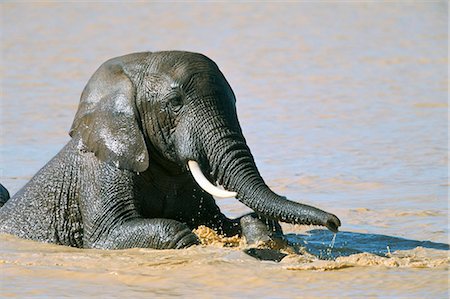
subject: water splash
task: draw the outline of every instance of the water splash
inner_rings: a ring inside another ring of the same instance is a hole
[[[335,233],[334,232],[333,237],[330,243],[330,244],[326,250],[326,254],[328,257],[332,257],[332,249],[334,248],[336,237],[337,234]]]
[[[294,244],[298,247],[304,247],[310,253],[316,256],[320,259],[329,260],[333,260],[342,256],[348,256],[364,252],[374,254],[383,257],[393,255],[396,250],[411,250],[417,247],[449,251],[450,249],[449,244],[427,241],[413,240],[392,236],[377,234],[362,233],[345,231],[339,231],[339,240],[328,231],[321,229],[307,231],[307,234],[286,234],[289,244]]]
[[[335,243],[336,237],[337,234],[335,233],[334,232],[332,240],[329,247],[331,248],[329,249],[333,249]]]

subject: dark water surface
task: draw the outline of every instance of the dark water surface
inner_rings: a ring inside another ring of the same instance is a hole
[[[316,206],[337,214],[344,223],[332,249],[330,245],[333,235],[323,230],[288,225],[284,227],[290,241],[307,250],[312,256],[290,256],[280,263],[256,261],[238,249],[201,246],[179,251],[160,251],[144,249],[117,251],[83,250],[19,240],[9,236],[0,236],[0,297],[170,297],[174,296],[197,297],[387,297],[446,298],[448,294],[448,148],[447,1],[425,3],[285,3],[281,4],[165,3],[67,3],[1,3],[0,180],[13,194],[69,140],[68,133],[84,85],[98,66],[109,58],[132,52],[178,49],[202,52],[217,62],[236,93],[238,113],[243,130],[263,177],[275,191],[292,199]],[[235,217],[249,210],[233,199],[218,201],[226,214]]]

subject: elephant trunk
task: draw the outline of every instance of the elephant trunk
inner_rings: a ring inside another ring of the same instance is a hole
[[[311,206],[306,205],[291,201],[282,196],[277,195],[266,185],[259,172],[255,164],[254,159],[246,143],[244,138],[240,132],[233,133],[233,132],[224,133],[223,129],[218,131],[222,134],[211,139],[210,146],[205,148],[205,150],[210,170],[210,177],[227,190],[236,192],[238,200],[245,204],[256,212],[272,219],[284,222],[296,224],[317,225],[325,226],[333,232],[337,232],[340,225],[340,221],[336,216]]]

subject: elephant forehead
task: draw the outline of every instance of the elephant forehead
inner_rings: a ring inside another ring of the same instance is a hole
[[[172,87],[170,86],[175,82],[169,76],[162,73],[153,72],[148,74],[144,77],[143,84],[145,91],[149,92],[156,95],[159,95],[167,93]]]
[[[182,81],[192,74],[200,72],[211,72],[217,71],[215,64],[207,57],[201,54],[189,52],[175,51],[167,51],[165,52],[158,52],[154,53],[153,58],[149,61],[150,65],[150,72],[164,73],[177,80]]]

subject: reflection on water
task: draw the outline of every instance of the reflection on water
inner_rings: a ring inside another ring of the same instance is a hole
[[[340,232],[336,235],[326,230],[312,230],[304,234],[287,234],[288,241],[296,246],[305,247],[308,252],[322,259],[335,259],[341,256],[348,256],[352,254],[365,252],[381,256],[386,256],[395,251],[402,250],[410,250],[419,247],[441,250],[449,250],[449,245],[445,243],[441,243],[426,241],[411,240],[402,238],[377,234],[371,234],[343,231]]]
[[[203,246],[177,251],[159,251],[144,249],[104,252],[34,243],[0,235],[0,294],[13,297],[156,297],[182,296],[239,297],[329,297],[334,295],[353,297],[377,296],[446,298],[448,269],[447,84],[447,3],[309,3],[228,4],[222,3],[128,3],[0,4],[1,24],[0,181],[13,194],[68,141],[67,132],[76,110],[80,93],[91,74],[106,59],[127,53],[148,50],[182,49],[201,52],[216,61],[235,91],[240,122],[263,177],[275,191],[295,200],[314,205],[337,214],[343,222],[342,232],[337,234],[334,247],[330,248],[332,234],[322,230],[313,230],[287,225],[283,227],[289,238],[304,254],[287,256],[279,263],[254,259],[238,248]],[[235,200],[228,199],[218,202],[226,214],[235,217],[249,211]]]

